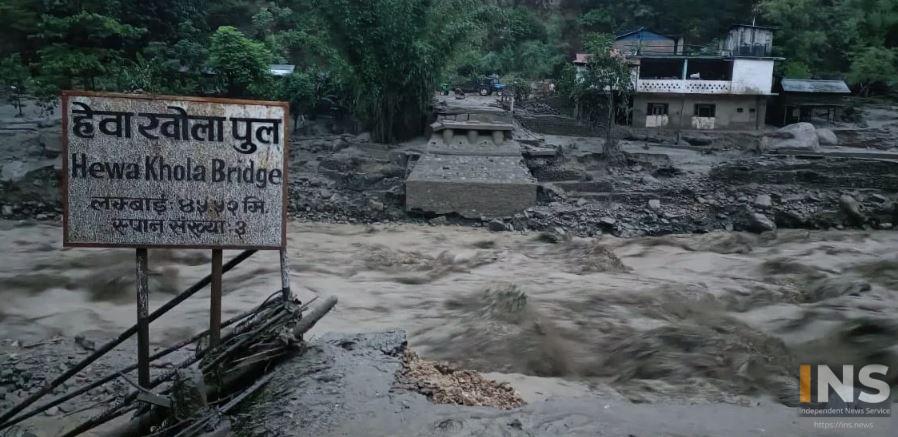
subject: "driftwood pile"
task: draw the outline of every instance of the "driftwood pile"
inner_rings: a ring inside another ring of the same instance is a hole
[[[525,402],[517,392],[508,383],[500,383],[486,378],[476,371],[462,369],[447,362],[438,362],[421,359],[416,353],[406,349],[403,359],[403,367],[397,379],[397,388],[416,391],[426,396],[435,403],[442,404],[452,404],[470,406],[487,406],[504,409],[511,409],[523,406]]]

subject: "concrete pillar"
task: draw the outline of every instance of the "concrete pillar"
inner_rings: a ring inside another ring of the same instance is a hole
[[[682,80],[684,80],[688,79],[688,58],[684,58],[682,74]]]
[[[504,141],[504,131],[498,130],[492,132],[492,138],[494,142],[497,146],[502,144]]]
[[[445,144],[449,145],[451,142],[454,136],[454,131],[451,129],[444,129],[442,132],[443,139]]]
[[[468,130],[467,133],[467,137],[470,144],[476,144],[476,143],[478,139],[478,131],[476,130]]]

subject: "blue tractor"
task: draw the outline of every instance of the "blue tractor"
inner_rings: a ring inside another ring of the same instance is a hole
[[[500,95],[507,86],[501,82],[498,75],[494,74],[487,77],[480,78],[475,80],[475,90],[482,96],[487,96],[496,93]]]

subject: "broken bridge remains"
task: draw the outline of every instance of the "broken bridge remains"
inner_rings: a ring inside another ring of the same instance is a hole
[[[524,163],[520,145],[512,136],[515,128],[511,114],[502,109],[482,108],[445,108],[437,114],[437,120],[431,125],[433,133],[427,144],[427,150],[418,160],[406,181],[406,209],[438,214],[456,213],[464,217],[472,219],[512,215],[536,204],[537,183]]]

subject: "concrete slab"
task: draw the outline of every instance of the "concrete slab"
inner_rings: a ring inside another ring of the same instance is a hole
[[[499,217],[512,215],[536,204],[537,185],[520,156],[481,156],[459,155],[435,155],[429,154],[421,157],[406,181],[406,209],[442,214],[457,213],[467,218]]]
[[[472,132],[445,130],[430,137],[427,146],[427,153],[434,154],[473,155],[496,156],[506,156],[521,157],[521,146],[501,131],[483,132]],[[448,133],[455,132],[455,134]]]
[[[512,139],[512,133],[515,127],[510,116],[506,114],[475,114],[439,115],[437,121],[432,124],[433,133],[428,141],[427,152],[435,154],[448,154],[510,156],[521,157],[521,146]]]

